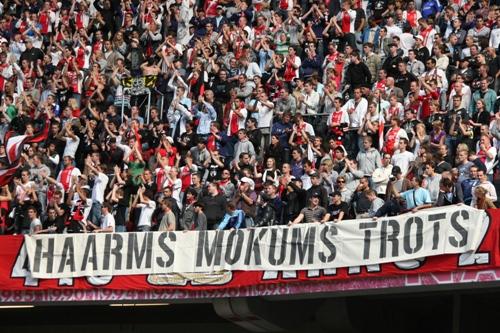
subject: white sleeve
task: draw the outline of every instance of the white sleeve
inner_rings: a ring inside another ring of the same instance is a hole
[[[117,147],[123,151],[124,151],[124,160],[126,160],[130,155],[132,151],[132,149],[126,145],[121,144],[121,136],[117,136],[116,141],[116,143]]]
[[[295,65],[299,67],[301,66],[301,58],[297,56],[295,58]]]
[[[75,167],[72,171],[72,176],[79,176],[81,175],[81,171],[77,168]]]
[[[108,214],[108,218],[107,221],[108,227],[111,226],[115,231],[115,220],[113,215],[112,214]]]
[[[344,111],[342,111],[341,123],[347,123],[349,126],[350,122],[350,119],[348,113]]]
[[[488,182],[487,188],[486,188],[490,197],[490,199],[494,202],[496,202],[498,198],[497,197],[496,189],[495,188],[493,184],[489,183]]]
[[[408,140],[409,140],[408,136],[406,131],[402,129],[400,129],[397,136],[399,139],[404,138]]]
[[[262,75],[261,71],[259,67],[256,63],[252,63],[252,71],[254,75],[258,75],[260,78]]]
[[[107,183],[109,179],[109,177],[105,174],[103,173],[99,173],[98,176],[102,183],[103,182],[104,184],[108,184]]]
[[[58,154],[55,154],[54,157],[50,156],[48,156],[48,159],[53,163],[57,165],[59,164],[60,159]]]
[[[305,126],[305,131],[311,136],[315,136],[314,128],[313,128],[311,124],[307,123],[306,128]]]

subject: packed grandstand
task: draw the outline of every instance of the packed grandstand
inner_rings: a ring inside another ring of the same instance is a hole
[[[500,142],[500,115],[497,95],[500,88],[500,7],[493,1],[436,0],[310,1],[171,0],[121,1],[7,1],[0,3],[0,133],[1,227],[4,234],[18,234],[236,229],[278,225],[335,222],[356,218],[376,218],[434,207],[462,204],[481,209],[494,208],[498,197],[494,186]]]

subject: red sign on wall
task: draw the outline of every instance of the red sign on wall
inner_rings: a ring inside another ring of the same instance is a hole
[[[300,271],[225,271],[209,273],[158,274],[142,275],[88,277],[53,279],[37,279],[30,276],[26,256],[23,252],[23,236],[5,236],[1,238],[2,246],[0,253],[0,301],[9,302],[22,302],[55,300],[48,295],[56,295],[58,301],[69,300],[78,300],[75,295],[80,295],[81,300],[95,300],[144,299],[206,298],[240,296],[274,295],[294,293],[398,287],[444,283],[474,282],[480,281],[482,275],[487,281],[500,280],[500,250],[498,236],[500,221],[500,210],[491,210],[489,226],[476,253],[470,254],[450,254],[392,263],[359,267]]]

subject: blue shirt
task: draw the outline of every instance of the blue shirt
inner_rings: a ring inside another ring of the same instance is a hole
[[[272,134],[278,136],[282,147],[287,148],[288,146],[288,135],[287,130],[292,129],[293,129],[293,124],[289,122],[290,123],[284,123],[280,121],[275,123],[274,123],[272,127]]]
[[[290,163],[291,167],[291,175],[293,175],[296,179],[300,179],[303,174],[304,174],[303,166],[303,162],[302,160],[298,162],[294,161],[293,161]]]
[[[426,1],[422,6],[421,13],[423,18],[427,19],[430,16],[434,15],[442,10],[442,6],[438,0],[429,0],[431,1]]]
[[[244,227],[243,223],[245,216],[244,212],[241,210],[236,210],[232,213],[226,213],[222,221],[219,225],[217,229],[220,230],[235,228],[233,229],[239,229],[240,227]]]
[[[471,179],[466,179],[465,180],[461,182],[462,189],[464,202],[466,204],[470,204],[472,200],[473,196],[472,189],[480,182],[476,179]]]
[[[197,134],[202,135],[208,135],[210,132],[210,126],[212,122],[217,120],[217,115],[214,107],[210,104],[204,101],[203,105],[205,108],[206,112],[200,111],[200,105],[198,104],[195,105],[192,110],[195,116],[195,117],[199,118],[199,123],[197,129]]]
[[[419,189],[414,189],[406,191],[402,193],[401,192],[401,196],[406,202],[406,208],[408,209],[412,209],[416,207],[420,206],[424,204],[431,204],[432,202],[430,196],[430,194],[428,190],[423,188],[417,188]]]

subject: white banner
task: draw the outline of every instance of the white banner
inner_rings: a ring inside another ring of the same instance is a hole
[[[336,224],[303,224],[292,227],[280,226],[229,231],[117,233],[46,235],[25,236],[25,244],[32,278],[64,278],[88,276],[210,272],[225,270],[298,270],[363,266],[414,259],[435,255],[474,252],[479,246],[488,228],[489,220],[485,212],[465,206],[452,206],[425,210],[417,213],[377,219],[349,220]]]

